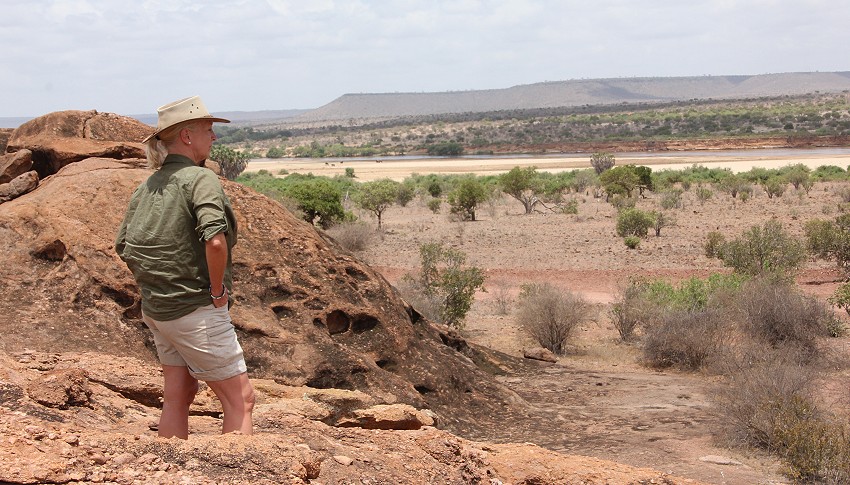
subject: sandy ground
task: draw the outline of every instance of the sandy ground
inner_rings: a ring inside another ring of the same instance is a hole
[[[391,159],[358,159],[329,161],[318,159],[256,159],[249,162],[246,172],[265,170],[278,175],[281,170],[296,173],[330,176],[344,175],[346,168],[353,168],[358,181],[367,181],[384,178],[400,181],[414,173],[425,174],[432,173],[447,174],[470,173],[495,175],[506,172],[516,166],[536,166],[539,170],[553,173],[590,167],[589,155],[555,155],[551,156],[522,156],[490,158],[453,158]],[[650,166],[653,170],[678,169],[696,164],[712,168],[728,168],[735,172],[748,171],[753,167],[776,168],[801,163],[813,169],[823,165],[835,165],[845,168],[850,164],[850,149],[822,149],[818,150],[787,150],[713,151],[680,153],[674,152],[635,154],[615,154],[618,165],[630,164]]]
[[[779,462],[765,454],[728,446],[723,440],[713,398],[720,381],[708,375],[670,371],[658,372],[641,366],[639,348],[621,343],[607,313],[621,286],[631,276],[659,277],[673,281],[727,271],[719,261],[705,257],[703,247],[708,231],[718,231],[731,238],[771,218],[778,220],[793,234],[801,237],[805,220],[834,217],[838,212],[840,183],[819,183],[807,194],[789,187],[783,197],[770,199],[757,187],[753,198],[744,203],[718,192],[702,205],[691,192],[685,192],[683,208],[669,211],[677,224],[663,229],[660,237],[648,236],[637,250],[629,250],[615,234],[616,211],[611,205],[586,194],[572,194],[579,199],[579,215],[523,213],[521,204],[508,196],[479,208],[477,222],[452,221],[444,204],[441,214],[432,214],[419,199],[404,208],[395,206],[384,212],[384,229],[360,256],[394,284],[418,268],[420,244],[438,241],[467,253],[470,263],[485,269],[487,292],[479,292],[463,333],[469,340],[517,356],[534,344],[514,321],[515,298],[522,284],[548,282],[567,291],[579,293],[596,306],[593,317],[580,328],[567,355],[541,374],[505,377],[506,383],[536,407],[538,413],[523,418],[518,425],[494,431],[483,439],[536,442],[552,449],[652,467],[712,483],[785,483]],[[313,163],[310,172],[328,175],[353,166],[359,180],[389,176],[398,179],[415,172],[473,171],[477,173],[498,173],[522,162],[546,170],[587,167],[587,159],[565,161],[546,157],[471,161],[423,160],[404,162],[345,162],[342,167]],[[731,157],[714,162],[742,172],[753,166],[776,167],[800,162],[812,167],[828,164],[848,166],[850,154]],[[808,261],[796,280],[803,290],[825,300],[841,282],[832,262]],[[828,377],[839,384],[833,399],[844,404],[850,403],[850,371],[836,368]],[[693,163],[707,165],[705,156],[666,159],[652,168],[688,166]],[[643,210],[659,210],[660,196],[651,193],[637,204]],[[831,342],[837,354],[850,355],[850,338]],[[716,455],[733,459],[738,465],[708,464],[704,458]],[[308,168],[281,162],[289,170]],[[375,223],[366,213],[360,213],[361,219]]]

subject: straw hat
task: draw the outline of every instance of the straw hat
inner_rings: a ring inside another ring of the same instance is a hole
[[[192,96],[162,106],[157,109],[158,117],[158,121],[156,131],[144,139],[141,143],[145,143],[157,136],[165,130],[180,123],[188,121],[200,119],[218,122],[229,123],[229,120],[212,116],[208,111],[199,96]]]

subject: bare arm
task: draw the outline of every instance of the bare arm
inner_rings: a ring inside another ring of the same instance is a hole
[[[228,253],[227,242],[224,233],[218,233],[210,239],[206,241],[205,246],[206,257],[211,285],[211,295],[225,295],[219,299],[213,299],[213,305],[217,308],[227,305],[228,301],[228,295],[223,283],[225,268],[227,263]]]

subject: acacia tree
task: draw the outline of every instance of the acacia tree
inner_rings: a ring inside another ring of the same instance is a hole
[[[449,194],[448,201],[451,207],[451,212],[459,214],[463,220],[476,221],[476,207],[488,199],[489,195],[488,191],[482,182],[473,176],[469,177],[465,177],[461,180],[456,189]]]
[[[536,194],[541,188],[542,184],[535,167],[521,168],[517,166],[510,171],[502,175],[499,180],[502,191],[513,197],[523,204],[525,210],[525,214],[530,214],[539,200]]]
[[[366,182],[360,185],[358,193],[354,197],[355,203],[361,208],[369,211],[376,216],[378,223],[378,229],[382,228],[382,213],[396,201],[399,195],[399,189],[401,184],[390,179],[382,179],[380,180]]]
[[[326,228],[345,218],[345,213],[341,202],[342,194],[339,188],[329,180],[324,178],[295,177],[291,176],[285,179],[287,183],[280,189],[283,195],[294,200],[299,210],[303,212],[305,221],[312,223],[318,223],[322,228]]]
[[[599,175],[608,170],[614,167],[615,163],[615,159],[613,155],[609,153],[605,152],[598,152],[591,155],[590,159],[590,163],[597,175]]]

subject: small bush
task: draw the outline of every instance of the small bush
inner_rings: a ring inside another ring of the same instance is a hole
[[[641,241],[640,237],[634,236],[626,236],[624,239],[624,244],[630,249],[636,249],[639,245]]]
[[[845,310],[850,316],[850,283],[844,283],[836,289],[832,296],[828,298],[829,303]],[[847,331],[846,326],[839,320],[836,319],[828,325],[829,334],[834,337],[839,337],[845,335]]]
[[[765,350],[759,346],[727,360],[728,385],[721,387],[719,408],[729,424],[732,435],[746,443],[777,453],[788,464],[788,473],[793,479],[806,482],[845,483],[850,479],[850,434],[846,426],[820,412],[811,398],[815,372],[812,368],[798,365],[799,357],[792,351]]]
[[[634,208],[636,204],[636,198],[630,197],[620,194],[616,194],[611,197],[610,203],[619,211],[629,208]]]
[[[772,177],[763,183],[763,187],[769,198],[777,197],[781,197],[784,193],[787,185],[787,181],[781,177],[776,176]]]
[[[331,227],[326,231],[339,245],[345,249],[353,252],[362,251],[368,247],[374,235],[374,231],[368,224],[361,222],[344,222]]]
[[[483,290],[485,278],[483,271],[478,267],[466,265],[466,254],[458,250],[444,247],[441,243],[428,243],[420,246],[421,269],[418,276],[411,276],[407,279],[418,283],[418,287],[424,292],[430,301],[435,299],[440,302],[439,316],[436,321],[458,329],[463,328],[464,319],[473,304],[475,292],[479,289]]]
[[[649,228],[653,226],[653,218],[651,214],[637,209],[629,208],[621,211],[618,215],[616,230],[618,236],[623,237],[631,236],[644,237],[647,235]]]
[[[828,260],[834,260],[838,266],[846,275],[850,275],[850,214],[840,214],[833,222],[820,219],[813,219],[805,223],[804,228],[807,250],[816,257]]]
[[[650,211],[650,215],[653,221],[653,225],[652,226],[655,232],[656,237],[661,237],[661,231],[663,228],[676,225],[676,221],[674,217],[666,213],[662,212],[654,211]]]
[[[702,206],[706,201],[710,200],[713,195],[713,193],[709,188],[705,187],[700,187],[694,192],[697,198]]]
[[[577,198],[573,198],[565,202],[560,208],[560,212],[564,214],[578,214],[578,206],[579,202]]]
[[[704,247],[706,257],[711,258],[722,258],[722,248],[726,241],[725,236],[721,233],[716,231],[712,231],[707,234],[706,240]]]
[[[647,329],[644,336],[643,357],[650,366],[660,368],[675,366],[693,370],[698,369],[708,362],[710,358],[718,354],[723,345],[723,330],[726,317],[719,309],[706,309],[699,311],[680,310],[665,312],[658,324],[652,325]]]
[[[636,330],[653,320],[658,307],[646,297],[646,285],[644,281],[634,279],[620,289],[618,300],[613,303],[609,315],[622,340],[627,341],[634,339]]]
[[[509,287],[504,284],[498,284],[493,291],[496,313],[500,315],[507,315],[509,312],[514,300],[511,295]]]
[[[773,347],[788,346],[799,349],[802,357],[807,359],[813,357],[817,349],[817,338],[828,336],[828,324],[834,316],[830,308],[824,303],[811,296],[802,294],[791,285],[765,279],[757,279],[747,283],[740,294],[739,306],[743,309],[745,318],[743,324],[744,331],[756,339]]]
[[[675,208],[682,208],[682,195],[683,191],[680,189],[672,189],[664,192],[660,200],[660,204],[663,209],[667,210]]]
[[[521,287],[518,304],[517,321],[528,334],[540,345],[559,355],[564,353],[566,344],[576,327],[589,316],[591,308],[590,304],[580,297],[570,292],[557,289],[548,283],[542,284],[526,284]]]
[[[441,209],[442,201],[442,199],[438,198],[432,198],[427,202],[427,206],[430,211],[435,214],[439,214]]]

